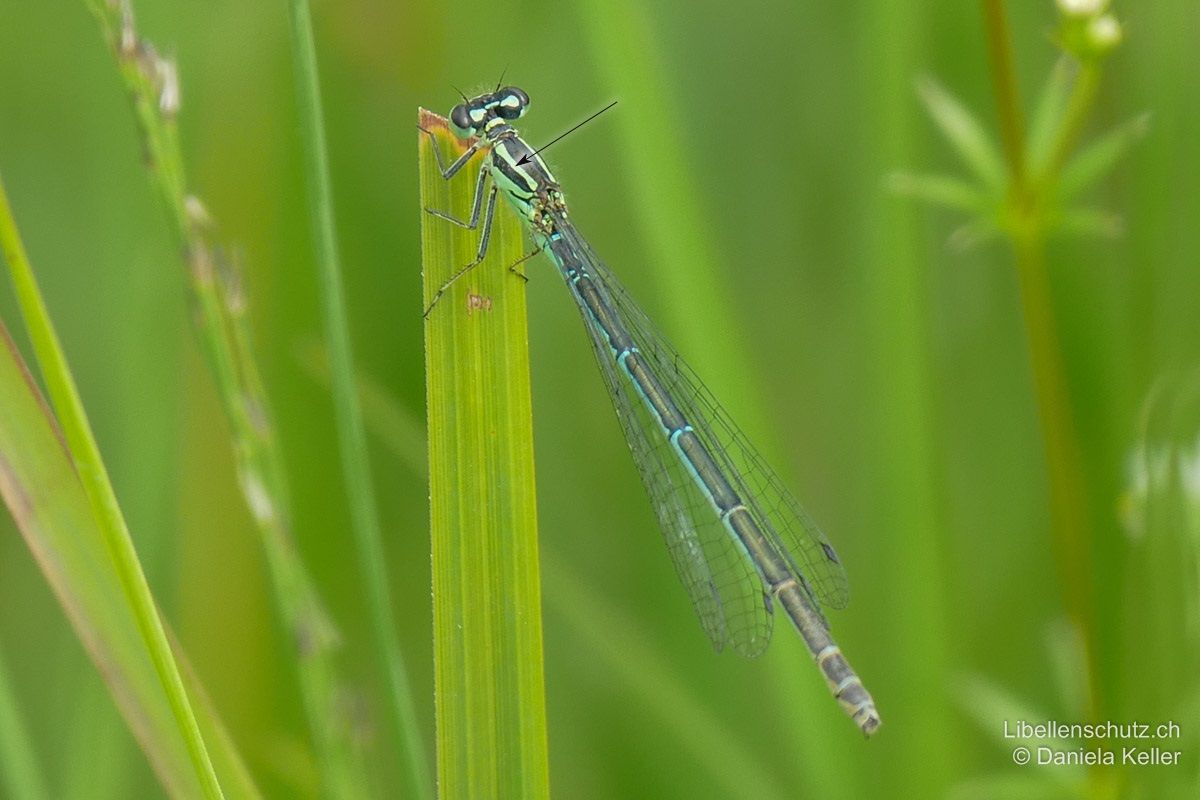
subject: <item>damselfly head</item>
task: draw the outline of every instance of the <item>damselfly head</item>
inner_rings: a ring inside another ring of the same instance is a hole
[[[525,113],[530,101],[528,96],[522,89],[510,86],[498,89],[494,92],[478,96],[456,106],[450,112],[449,119],[456,134],[461,138],[482,133],[490,120],[497,118],[505,120],[517,119]]]

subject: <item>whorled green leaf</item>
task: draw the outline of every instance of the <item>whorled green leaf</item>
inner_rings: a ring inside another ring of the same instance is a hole
[[[1102,209],[1082,208],[1075,208],[1063,211],[1053,223],[1055,230],[1068,235],[1086,238],[1099,238],[1112,239],[1120,237],[1125,231],[1124,222],[1120,215]]]
[[[1004,164],[998,149],[978,119],[955,97],[933,78],[925,77],[918,81],[917,90],[936,125],[969,169],[990,189],[997,193],[1003,190],[1007,179]]]
[[[919,174],[900,172],[890,175],[887,181],[887,188],[893,193],[923,201],[935,205],[971,213],[979,213],[985,211],[995,202],[982,190],[962,179],[950,176],[931,174]]]
[[[124,717],[170,797],[193,798],[204,796],[187,748],[112,563],[90,505],[58,428],[6,330],[0,323],[0,461],[0,491],[29,548]],[[258,793],[196,681],[183,664],[183,676],[214,765],[227,797],[258,797]]]
[[[1065,202],[1089,187],[1110,171],[1133,144],[1149,130],[1150,114],[1142,114],[1113,129],[1082,149],[1065,164],[1057,184],[1057,196],[1061,202]]]
[[[1078,72],[1077,63],[1065,57],[1059,59],[1050,72],[1038,98],[1029,129],[1026,150],[1026,159],[1033,173],[1040,174],[1050,158],[1067,110],[1073,81]]]
[[[995,219],[981,217],[969,221],[956,228],[950,235],[947,241],[947,245],[951,250],[962,253],[981,246],[999,237],[1002,231]]]

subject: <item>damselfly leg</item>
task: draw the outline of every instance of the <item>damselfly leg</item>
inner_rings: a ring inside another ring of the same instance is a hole
[[[483,224],[475,259],[455,272],[437,289],[422,316],[427,318],[437,303],[451,286],[483,261],[489,245],[496,202],[497,190],[494,185],[487,191],[488,170],[482,168],[477,179],[472,202],[470,218],[464,221],[447,212],[430,208],[423,209],[433,216],[469,230],[475,230],[480,223],[484,194],[488,195],[486,209],[483,213]],[[481,140],[475,142],[450,167],[445,167],[435,137],[430,131],[420,128],[429,137],[442,177],[449,182],[481,147]]]

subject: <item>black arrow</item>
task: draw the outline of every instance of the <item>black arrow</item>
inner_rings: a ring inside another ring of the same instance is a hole
[[[534,152],[524,155],[517,161],[517,165],[521,166],[527,163],[535,156],[563,138],[597,117],[617,104],[616,100],[587,118]]]

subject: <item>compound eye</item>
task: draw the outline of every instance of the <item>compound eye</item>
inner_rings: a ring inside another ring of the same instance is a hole
[[[506,120],[516,119],[523,115],[530,102],[528,95],[522,90],[516,87],[505,87],[495,94],[497,115]]]
[[[456,134],[461,138],[470,135],[473,129],[469,108],[464,104],[458,104],[451,110],[449,118]]]

